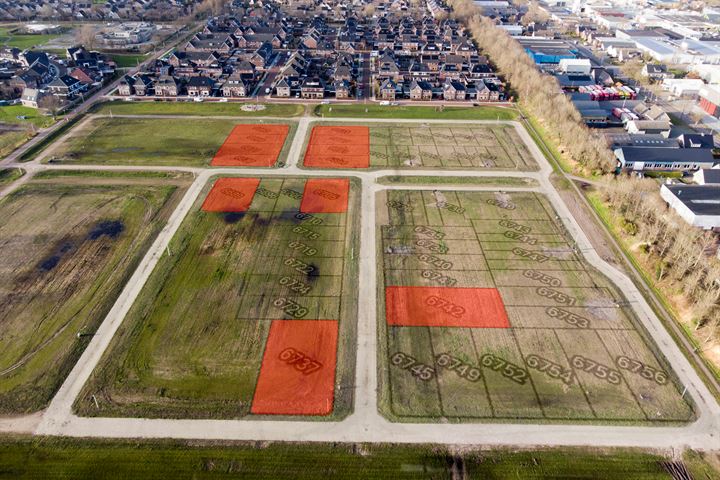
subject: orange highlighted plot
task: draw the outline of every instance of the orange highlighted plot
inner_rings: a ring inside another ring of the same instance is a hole
[[[254,178],[221,178],[217,180],[208,194],[202,206],[202,211],[217,212],[243,212],[247,210],[251,204],[256,190],[260,182],[260,179]]]
[[[370,160],[370,147],[369,128],[362,126],[315,126],[312,132],[305,155],[304,165],[309,167],[332,168],[368,168]]]
[[[300,212],[305,213],[342,213],[347,211],[349,191],[349,179],[308,179],[306,182],[300,207]]]
[[[276,163],[285,142],[289,129],[289,125],[243,124],[234,126],[232,131],[216,154],[211,163],[214,166],[247,166],[270,167]]]
[[[473,328],[510,328],[509,320],[499,291],[494,288],[419,287],[418,287],[386,286],[386,320],[388,325],[405,326],[454,327]]]
[[[264,353],[262,364],[251,407],[251,413],[256,414],[285,415],[328,415],[333,411],[338,325],[336,320],[274,320],[271,326]]]

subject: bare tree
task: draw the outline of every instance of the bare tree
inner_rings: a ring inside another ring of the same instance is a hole
[[[95,48],[96,42],[96,32],[95,28],[91,25],[86,24],[77,29],[75,35],[75,41],[86,48],[91,49]]]
[[[46,95],[41,98],[38,103],[39,107],[47,111],[52,115],[53,119],[57,118],[57,114],[63,105],[63,102],[58,96],[50,94],[52,95]]]

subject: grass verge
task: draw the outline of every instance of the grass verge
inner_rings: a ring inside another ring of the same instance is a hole
[[[67,132],[74,126],[75,126],[84,115],[78,115],[71,120],[65,122],[40,141],[28,149],[19,157],[19,161],[24,162],[32,160],[46,148]]]
[[[24,175],[24,170],[17,168],[7,168],[3,169],[0,169],[0,187],[7,185],[11,183]]]

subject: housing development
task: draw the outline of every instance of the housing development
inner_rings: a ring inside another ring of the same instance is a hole
[[[714,47],[720,52],[720,12],[705,3],[647,2],[412,0],[208,0],[201,2],[1,2],[0,128],[0,478],[98,478],[720,478],[720,366],[720,169]]]

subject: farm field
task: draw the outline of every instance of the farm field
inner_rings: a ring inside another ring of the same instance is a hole
[[[124,165],[185,166],[207,166],[231,133],[237,124],[248,123],[227,119],[182,118],[160,119],[95,117],[77,126],[67,138],[60,143],[49,161],[53,163],[73,164]],[[289,149],[290,141],[286,141],[278,157],[283,161]],[[290,125],[288,138],[292,138],[292,133],[296,127],[294,123],[282,122]]]
[[[24,413],[39,410],[46,405],[77,359],[147,248],[166,220],[190,181],[185,175],[167,175],[163,178],[138,175],[127,177],[119,175],[98,177],[89,173],[84,176],[56,174],[51,178],[33,179],[0,201],[0,386],[0,414]]]
[[[162,418],[228,418],[278,416],[337,419],[348,413],[352,404],[357,300],[356,231],[359,185],[346,179],[312,179],[299,177],[248,178],[230,177],[211,180],[176,234],[76,402],[77,413],[90,416],[132,416]]]
[[[669,459],[656,453],[619,449],[587,449],[571,448],[533,451],[475,450],[452,451],[443,447],[426,445],[289,443],[263,443],[224,445],[200,442],[167,442],[119,441],[46,438],[35,440],[21,438],[0,440],[0,479],[51,478],[90,478],[97,479],[140,478],[147,480],[174,478],[241,478],[246,479],[291,478],[297,480],[317,480],[330,478],[363,480],[392,478],[399,480],[437,479],[442,480],[456,478],[459,469],[468,479],[531,480],[568,478],[589,480],[596,479],[671,480],[673,476],[662,467]],[[688,451],[682,459],[695,479],[717,479],[717,474],[710,465],[713,455]]]
[[[527,147],[513,126],[501,124],[468,126],[453,124],[441,124],[377,123],[365,125],[361,124],[323,124],[312,127],[306,140],[307,146],[303,163],[304,167],[339,168],[370,168],[465,169],[469,168],[535,171],[539,168]]]
[[[661,424],[688,422],[694,418],[692,409],[682,398],[673,373],[647,340],[624,297],[610,281],[589,266],[576,251],[546,198],[534,192],[483,192],[387,190],[378,199],[379,252],[382,269],[379,285],[379,377],[382,411],[392,420],[414,422],[445,419],[458,422],[481,420]]]

